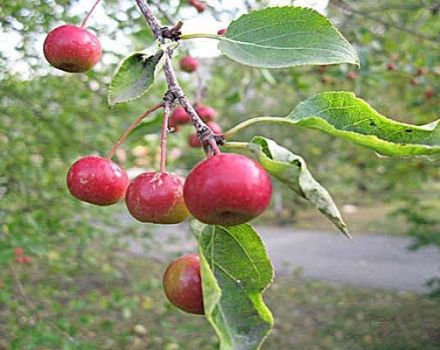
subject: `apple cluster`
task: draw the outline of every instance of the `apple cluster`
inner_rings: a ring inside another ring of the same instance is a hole
[[[67,174],[67,186],[72,196],[82,201],[101,206],[112,205],[124,199],[129,213],[137,220],[144,223],[165,224],[174,224],[181,223],[191,215],[205,224],[229,226],[243,224],[259,216],[270,204],[272,193],[272,186],[270,178],[262,166],[253,160],[242,155],[230,153],[220,153],[210,156],[198,163],[190,172],[186,178],[166,171],[147,171],[130,180],[125,170],[111,160],[111,154],[106,158],[93,155],[82,157],[71,166]],[[62,25],[49,33],[44,43],[44,54],[50,65],[67,72],[85,72],[94,66],[102,56],[101,45],[95,35],[83,28],[71,25]],[[170,264],[163,276],[164,291],[170,302],[185,311],[196,314],[204,314],[199,257],[193,254],[182,257]],[[194,106],[196,112],[215,134],[221,134],[222,130],[216,122],[217,112],[212,107],[199,103]],[[168,128],[177,131],[181,125],[191,122],[190,116],[183,107],[176,107],[168,120]],[[183,71],[190,73],[196,71],[200,63],[195,57],[185,56],[180,61],[180,66]],[[189,136],[188,142],[191,147],[202,147],[198,134],[194,133]],[[190,0],[187,2],[201,12],[206,9],[206,4],[198,0]],[[16,251],[17,257],[24,262],[30,262],[29,257],[22,256],[24,252]],[[226,30],[221,30],[218,35],[223,35]]]

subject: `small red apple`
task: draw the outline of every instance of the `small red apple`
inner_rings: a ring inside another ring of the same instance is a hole
[[[179,258],[171,263],[167,268],[163,276],[163,287],[166,296],[171,303],[182,310],[192,314],[203,315],[204,311],[200,265],[200,261],[198,256],[194,254],[189,254]]]
[[[387,70],[391,71],[395,71],[397,68],[397,66],[395,62],[391,62],[386,65],[387,69]]]
[[[247,222],[261,214],[270,203],[272,192],[272,187],[270,178],[264,169],[256,162],[242,155],[234,154],[220,154],[206,159],[196,165],[187,177],[184,188],[184,196],[185,202],[191,214],[199,220],[207,224],[228,226],[241,224]]]
[[[67,185],[71,194],[75,197],[83,201],[103,206],[113,204],[119,201],[125,194],[129,181],[126,172],[116,164],[109,159],[96,156],[87,156],[80,159],[73,164],[69,170],[67,176]]]
[[[188,210],[184,202],[183,195],[184,178],[175,174],[165,173],[148,172],[140,175],[133,179],[128,187],[125,200],[128,209],[131,215],[139,221],[160,224],[175,224],[184,221],[189,214]]]
[[[435,96],[435,92],[434,89],[430,88],[428,88],[424,91],[424,95],[425,99],[430,99],[434,97]]]
[[[188,0],[188,4],[196,8],[196,10],[200,13],[205,11],[207,7],[207,4],[199,0]]]
[[[226,33],[227,29],[225,28],[221,28],[223,29],[218,30],[217,34],[220,35],[224,35]]]
[[[197,113],[204,122],[209,122],[215,120],[217,116],[217,114],[216,110],[211,107],[204,105],[198,105],[195,109]]]
[[[24,249],[21,247],[16,247],[14,250],[15,256],[23,256],[24,254]]]
[[[182,58],[181,59],[179,63],[181,69],[186,72],[191,73],[197,70],[198,67],[200,62],[199,61],[197,58],[190,56],[186,56]]]
[[[28,256],[24,256],[23,259],[23,263],[27,264],[31,264],[32,262],[32,257]]]
[[[44,54],[48,62],[53,66],[61,70],[68,72],[84,72],[90,69],[100,60],[102,53],[100,42],[95,35],[83,28],[71,25],[62,25],[52,30],[46,37],[43,48]]]
[[[192,133],[194,134],[189,135],[188,140],[188,144],[191,146],[189,147],[198,148],[202,147],[202,145],[196,133]],[[207,124],[210,129],[216,134],[221,134],[222,132],[222,130],[220,126],[215,122],[208,122]]]
[[[21,264],[25,263],[25,257],[23,256],[18,256],[15,258],[15,262]]]
[[[185,110],[184,108],[180,106],[175,109],[171,115],[169,119],[169,126],[175,128],[179,125],[188,123],[192,120],[191,119],[189,115]]]

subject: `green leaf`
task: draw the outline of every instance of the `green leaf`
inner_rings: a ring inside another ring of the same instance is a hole
[[[145,135],[152,134],[156,134],[160,132],[162,124],[163,117],[163,113],[157,113],[156,115],[152,116],[149,117],[136,127],[134,128],[130,134],[130,138],[134,139]]]
[[[396,156],[429,155],[440,153],[440,119],[429,124],[418,126],[408,124],[389,119],[375,111],[370,105],[350,92],[325,92],[317,95],[301,103],[289,114],[288,119],[297,125],[322,131],[331,135],[349,140],[357,144],[370,148],[383,155]]]
[[[303,158],[280,146],[272,140],[259,136],[255,136],[248,145],[248,146],[262,166],[273,176],[285,184],[296,193],[300,196],[314,204],[317,209],[330,219],[341,232],[350,237],[349,233],[338,209],[332,198],[326,189],[317,182],[309,171]]]
[[[273,280],[273,269],[263,243],[256,231],[248,224],[230,227],[212,226],[204,225],[199,229],[200,233],[198,237],[205,313],[208,320],[215,330],[219,338],[221,350],[253,350],[259,349],[273,325],[273,319],[270,311],[264,303],[262,294]]]
[[[273,7],[255,11],[240,17],[229,25],[225,35],[220,37],[219,49],[230,58],[240,63],[252,66],[266,68],[278,68],[310,64],[315,65],[344,63],[359,64],[356,52],[350,44],[326,18],[312,9],[289,6],[284,7]]]
[[[110,106],[131,101],[137,99],[147,92],[154,83],[157,74],[164,64],[164,51],[155,47],[152,47],[142,52],[137,52],[130,55],[123,60],[117,69],[113,77],[109,88],[108,97],[108,103]]]

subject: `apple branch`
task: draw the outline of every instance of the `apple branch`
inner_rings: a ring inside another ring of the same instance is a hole
[[[223,136],[214,134],[210,128],[203,122],[186,96],[181,87],[178,81],[171,61],[172,51],[168,49],[165,56],[164,72],[168,87],[168,91],[167,94],[173,94],[173,99],[177,100],[189,115],[202,145],[207,154],[217,154],[221,153],[218,147],[219,144],[224,144]],[[153,13],[150,7],[145,0],[135,0],[139,8],[146,20],[156,39],[163,43],[165,42],[165,38],[164,34],[172,33],[178,31],[180,29],[181,23],[179,22],[176,26],[176,30],[166,28],[162,27],[159,21]]]
[[[82,28],[84,28],[86,25],[89,18],[94,11],[97,6],[101,0],[96,0],[92,7],[83,20],[80,26]]]

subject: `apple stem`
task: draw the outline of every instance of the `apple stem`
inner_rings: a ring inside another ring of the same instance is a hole
[[[168,87],[168,93],[173,100],[177,100],[189,115],[205,151],[208,155],[213,154],[215,155],[221,153],[218,147],[218,144],[223,144],[225,139],[220,135],[216,135],[203,121],[198,115],[193,106],[184,93],[177,79],[171,60],[173,49],[168,49],[165,55],[164,72]],[[148,25],[151,29],[156,39],[163,43],[164,43],[168,33],[178,32],[181,26],[181,21],[173,29],[164,31],[164,29],[145,0],[135,0]],[[169,36],[173,39],[174,37]]]
[[[284,125],[282,124],[292,125],[292,120],[285,117],[273,117],[266,116],[262,117],[258,117],[246,120],[238,124],[229,130],[224,133],[223,135],[225,139],[229,139],[236,135],[239,132],[243,130],[256,124],[279,124]]]
[[[128,136],[134,128],[138,126],[142,121],[144,119],[151,114],[151,113],[164,106],[164,102],[160,102],[162,103],[157,104],[151,108],[146,111],[141,115],[128,127],[124,133],[119,139],[113,146],[109,152],[108,151],[107,159],[111,159],[114,155],[116,151],[122,143],[126,140]]]
[[[84,28],[86,25],[89,18],[94,11],[97,6],[101,0],[96,0],[94,4],[83,20],[80,26],[82,28]]]
[[[160,162],[160,170],[161,174],[166,172],[166,167],[167,145],[168,122],[168,121],[171,111],[171,101],[165,98],[164,100],[163,106],[164,114],[161,131],[161,139],[160,143],[161,147]]]

